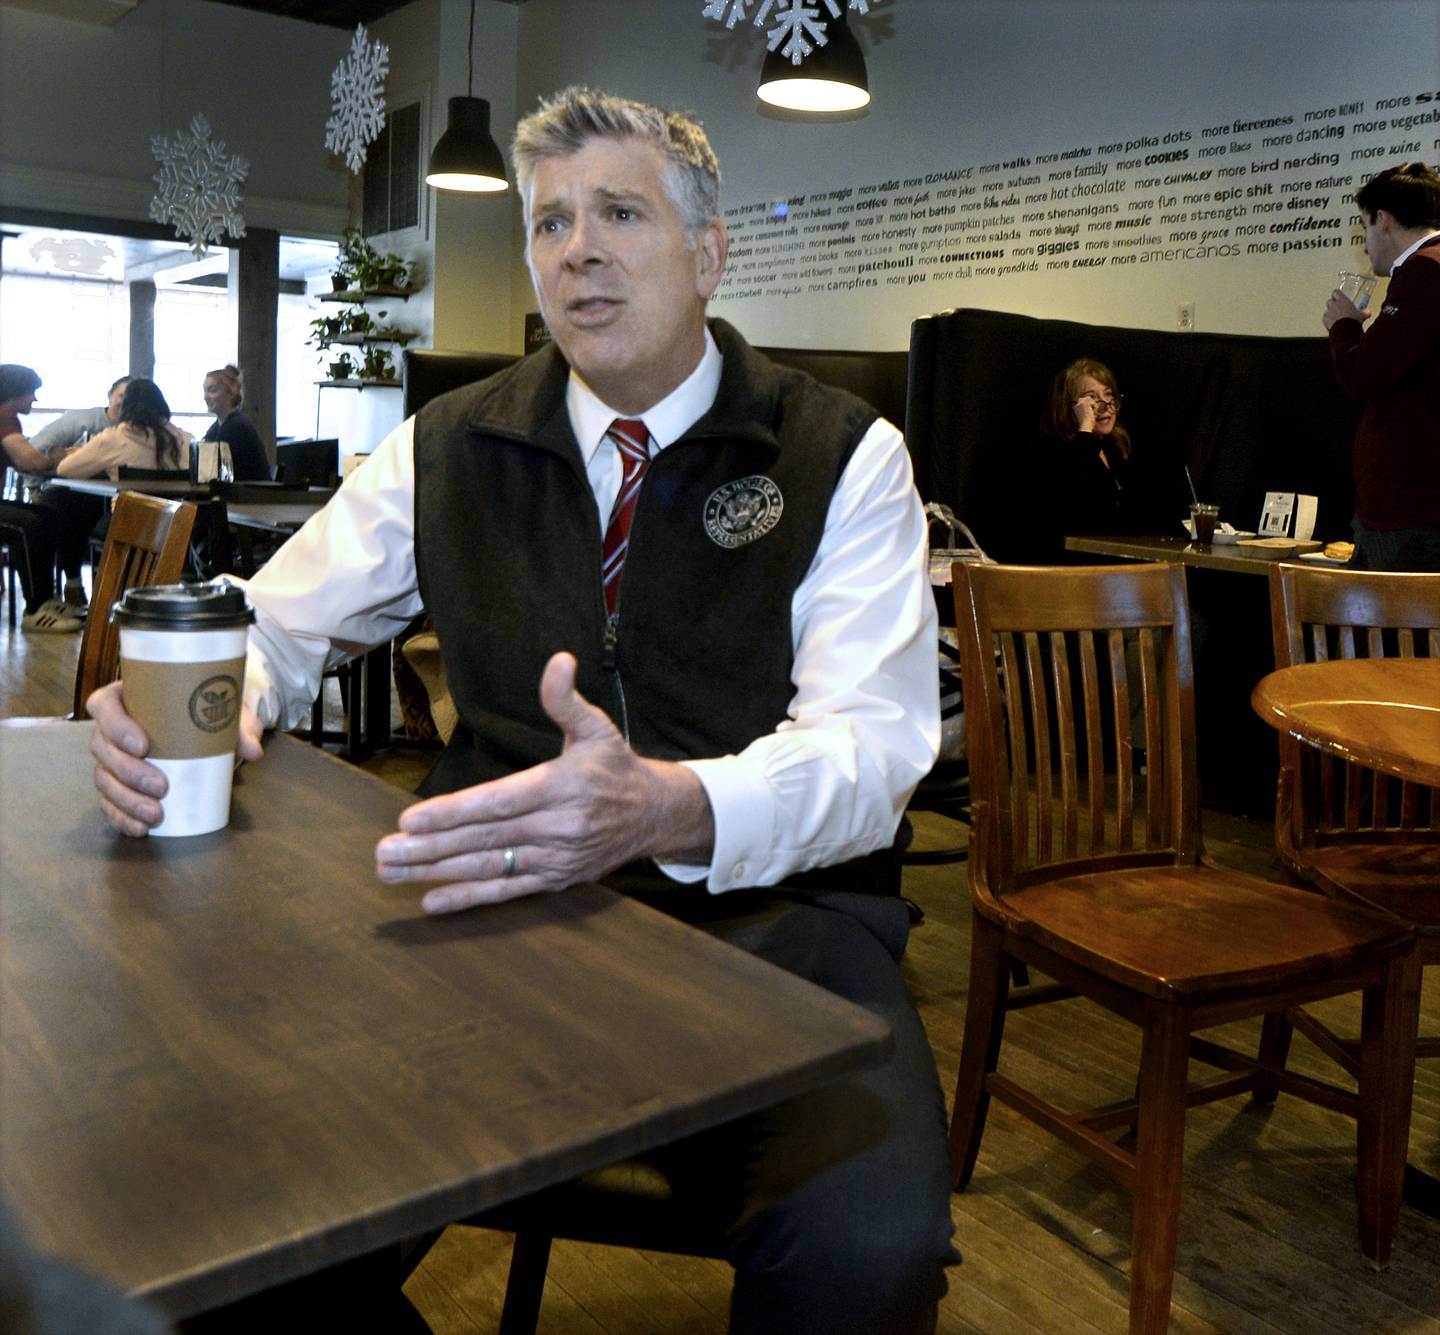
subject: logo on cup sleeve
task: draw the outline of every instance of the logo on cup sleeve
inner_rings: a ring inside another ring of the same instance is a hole
[[[241,695],[239,683],[233,676],[221,674],[206,679],[192,692],[189,702],[189,714],[193,723],[205,733],[220,733],[238,717]]]
[[[718,488],[707,498],[704,509],[704,523],[707,534],[718,546],[730,549],[737,548],[757,540],[773,530],[780,521],[783,511],[783,496],[778,486],[770,479],[761,474],[730,481]]]

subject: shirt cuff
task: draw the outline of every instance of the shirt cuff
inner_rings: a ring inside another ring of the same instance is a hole
[[[681,762],[699,778],[711,806],[715,829],[712,857],[708,866],[691,863],[656,863],[663,874],[681,883],[696,883],[705,878],[708,891],[718,893],[759,884],[767,865],[774,834],[774,802],[762,768],[749,760],[732,756]]]

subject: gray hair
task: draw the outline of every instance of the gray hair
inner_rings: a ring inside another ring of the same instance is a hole
[[[511,149],[517,180],[528,223],[530,186],[540,161],[580,151],[590,138],[637,139],[654,145],[665,156],[664,185],[691,242],[719,213],[720,171],[718,161],[699,122],[690,115],[574,85],[542,101],[538,109],[518,123]]]

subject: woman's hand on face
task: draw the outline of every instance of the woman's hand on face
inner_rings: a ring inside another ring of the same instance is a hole
[[[1097,415],[1097,405],[1093,397],[1087,394],[1076,399],[1072,405],[1078,431],[1087,433],[1093,432]]]

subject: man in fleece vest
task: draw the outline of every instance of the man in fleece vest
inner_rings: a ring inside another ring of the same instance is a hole
[[[424,608],[434,617],[460,724],[422,792],[375,852],[380,879],[421,889],[426,911],[449,913],[599,878],[870,1008],[894,1026],[897,1053],[889,1065],[666,1150],[665,1170],[713,1188],[729,1219],[733,1330],[869,1335],[933,1330],[952,1252],[943,1104],[930,1052],[897,966],[908,926],[900,899],[863,893],[865,867],[843,866],[889,845],[913,787],[932,765],[938,741],[934,608],[925,573],[925,529],[901,435],[859,400],[764,360],[726,323],[704,318],[728,254],[714,153],[694,119],[582,88],[553,97],[518,126],[513,152],[527,227],[527,260],[554,345],[479,383],[440,397],[399,428],[248,587],[256,609],[240,754],[258,759],[263,727],[291,727],[306,715],[329,656],[386,641]],[[159,819],[165,779],[142,760],[146,742],[113,685],[93,696],[97,788],[114,827],[140,837]]]

